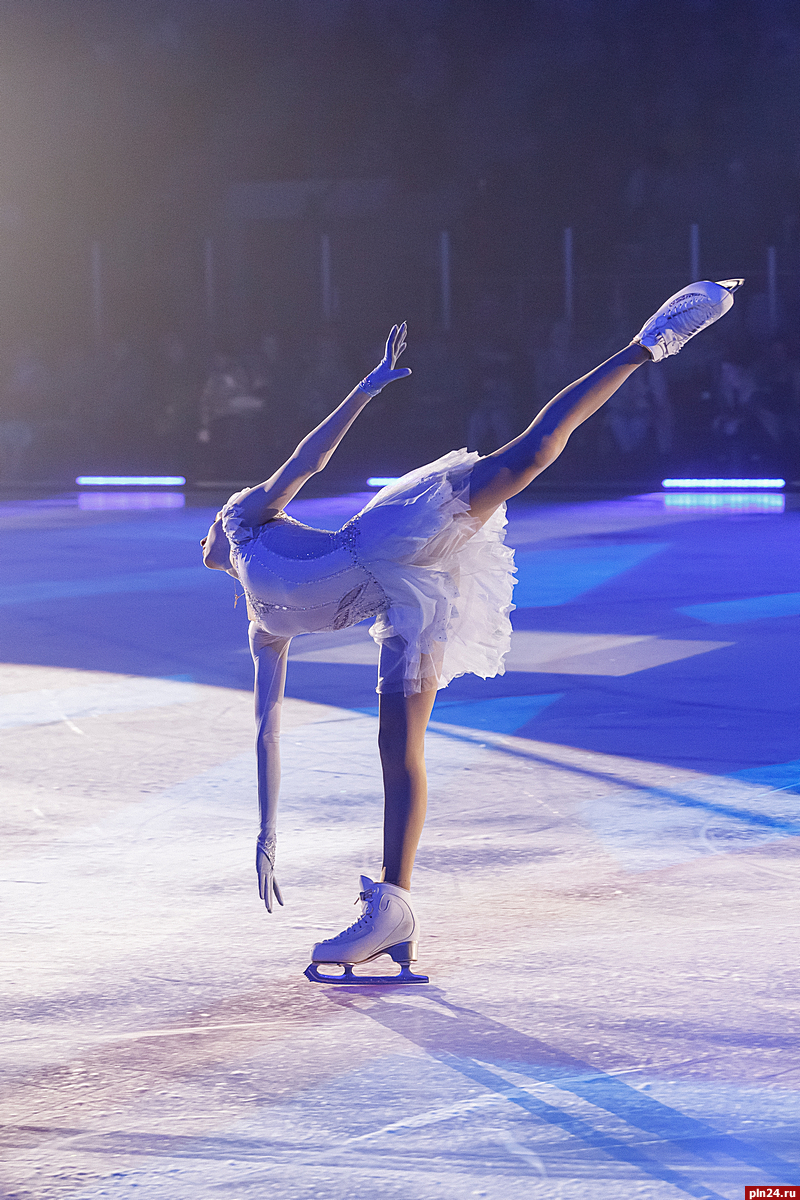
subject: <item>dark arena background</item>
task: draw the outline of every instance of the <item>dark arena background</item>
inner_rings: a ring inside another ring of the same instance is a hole
[[[800,1083],[797,950],[800,816],[800,554],[800,5],[791,0],[0,0],[0,703],[4,976],[0,1178],[2,1200],[353,1200],[507,1200],[720,1200],[800,1194]],[[413,882],[427,986],[317,985],[302,977],[312,945],[356,917],[350,901],[360,872],[380,872],[381,775],[377,752],[376,648],[365,623],[292,641],[286,689],[278,866],[287,906],[267,915],[251,868],[257,811],[247,614],[231,578],[203,568],[199,543],[230,493],[265,479],[380,360],[389,327],[407,320],[409,376],[379,394],[288,511],[309,526],[337,530],[391,480],[460,446],[488,455],[523,430],[549,398],[625,345],[668,296],[695,280],[745,279],[728,314],[671,358],[642,366],[572,437],[560,459],[509,504],[508,543],[517,553],[514,630],[504,676],[462,675],[438,695],[426,741],[431,805]]]

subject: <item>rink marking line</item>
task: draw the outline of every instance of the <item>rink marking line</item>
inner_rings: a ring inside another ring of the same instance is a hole
[[[347,1146],[353,1146],[382,1136],[389,1133],[398,1132],[407,1129],[422,1128],[445,1121],[468,1112],[493,1106],[504,1102],[505,1098],[498,1092],[488,1092],[484,1095],[456,1102],[448,1106],[431,1110],[388,1124],[370,1132],[347,1139],[337,1149]]]

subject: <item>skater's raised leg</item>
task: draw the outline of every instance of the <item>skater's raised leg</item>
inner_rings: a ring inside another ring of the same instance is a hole
[[[598,367],[564,389],[545,406],[526,430],[515,439],[475,464],[471,479],[470,507],[473,515],[485,521],[501,503],[520,492],[559,456],[573,431],[600,408],[619,388],[640,365],[651,360],[650,352],[639,344],[631,343]]]
[[[659,361],[678,352],[688,340],[720,318],[733,304],[733,294],[744,281],[740,279],[730,279],[717,283],[706,281],[690,285],[671,297],[643,327],[632,343],[554,397],[521,435],[476,464],[471,479],[470,507],[473,515],[485,522],[500,504],[521,491],[559,456],[572,432],[605,403],[637,368],[647,361]]]

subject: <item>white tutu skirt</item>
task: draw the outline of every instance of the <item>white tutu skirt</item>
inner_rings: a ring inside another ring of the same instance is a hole
[[[355,550],[359,562],[377,581],[388,599],[388,607],[379,613],[369,632],[382,649],[378,692],[402,692],[407,695],[444,687],[453,679],[469,672],[485,678],[504,673],[503,659],[510,647],[512,598],[515,571],[513,551],[504,545],[506,518],[504,504],[482,525],[468,514],[471,471],[480,455],[460,449],[410,473],[380,491],[354,521],[360,530]]]

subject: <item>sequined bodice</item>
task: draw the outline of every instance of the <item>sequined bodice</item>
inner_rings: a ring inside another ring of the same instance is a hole
[[[235,564],[252,612],[260,625],[270,633],[283,636],[346,628],[374,615],[388,605],[385,594],[371,573],[358,560],[359,526],[356,517],[338,531],[330,532],[312,528],[282,514],[260,528],[252,539],[234,548]]]

